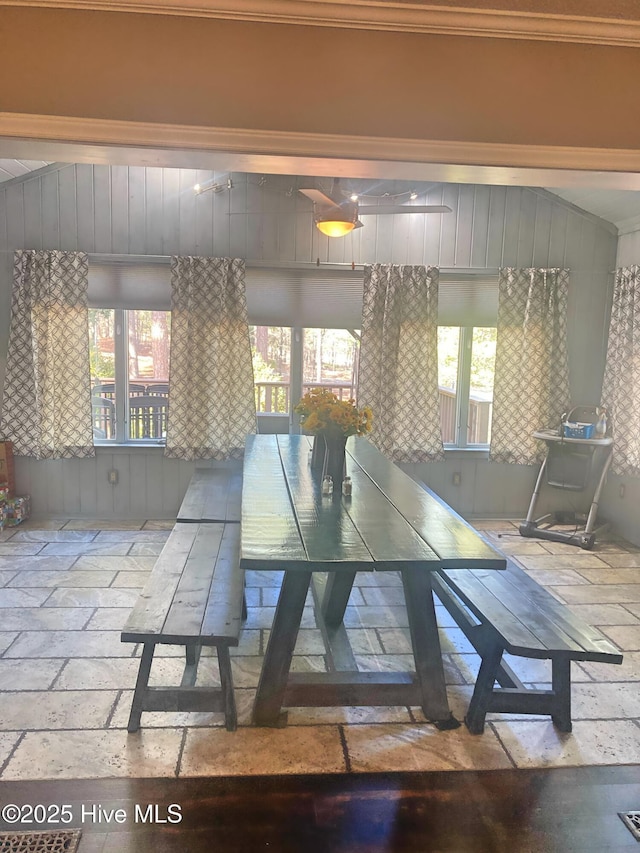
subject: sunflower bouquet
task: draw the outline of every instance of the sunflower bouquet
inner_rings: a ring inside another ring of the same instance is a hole
[[[372,409],[366,405],[359,410],[353,399],[341,400],[333,393],[327,389],[315,388],[308,391],[293,409],[300,417],[301,424],[306,431],[315,434],[323,433],[328,435],[343,436],[363,436],[371,431],[373,418]]]

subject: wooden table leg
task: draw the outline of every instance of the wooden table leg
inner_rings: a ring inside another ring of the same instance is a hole
[[[449,708],[446,691],[444,670],[429,571],[417,568],[407,568],[401,572],[403,582],[414,660],[422,698],[422,708],[426,718],[434,722],[439,729],[457,728],[461,725],[453,716]]]
[[[326,589],[322,604],[322,612],[326,626],[338,626],[342,623],[345,611],[355,578],[355,572],[343,571],[333,571],[327,579]]]
[[[261,672],[253,710],[253,721],[256,726],[277,726],[287,719],[285,715],[281,720],[281,709],[287,682],[288,674],[312,574],[312,572],[286,571],[281,589]]]

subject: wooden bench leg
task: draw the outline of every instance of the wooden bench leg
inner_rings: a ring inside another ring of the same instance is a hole
[[[481,734],[484,730],[485,720],[499,667],[502,658],[503,650],[499,645],[494,645],[485,651],[467,714],[465,718],[465,722],[470,732],[474,734]]]
[[[140,726],[141,714],[143,709],[145,696],[148,686],[148,681],[155,650],[155,643],[147,642],[144,645],[133,698],[128,725],[128,732],[132,733],[138,730]]]
[[[224,645],[218,645],[217,650],[222,693],[225,709],[225,723],[228,731],[235,731],[237,727],[237,712],[234,693],[230,656],[228,646]]]
[[[185,645],[185,667],[181,682],[181,686],[194,686],[197,676],[197,670],[202,647],[200,643]]]
[[[572,732],[571,709],[570,660],[565,656],[552,659],[552,674],[553,708],[552,718],[553,722],[560,731],[567,732]]]

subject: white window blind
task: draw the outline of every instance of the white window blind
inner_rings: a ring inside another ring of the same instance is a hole
[[[135,260],[93,260],[89,257],[88,289],[89,307],[136,309],[141,310],[170,310],[170,271],[168,259],[158,262]]]
[[[313,328],[359,328],[361,324],[362,310],[363,270],[339,270],[323,268],[312,269],[270,268],[246,267],[246,290],[249,319],[251,324]]]
[[[438,323],[444,326],[473,326],[480,327],[495,326],[497,321],[498,301],[498,274],[488,275],[484,273],[471,273],[467,274],[456,271],[455,273],[444,272],[440,273]]]
[[[250,324],[312,328],[361,328],[363,269],[302,268],[257,266],[246,265],[246,294]],[[95,259],[89,258],[89,303],[91,307],[122,308],[152,310],[170,310],[170,271],[168,258],[146,259],[139,258]],[[492,326],[496,324],[498,301],[498,273],[457,271],[440,272],[439,305],[439,324],[450,326]]]

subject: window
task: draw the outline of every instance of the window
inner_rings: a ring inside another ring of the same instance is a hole
[[[452,326],[438,326],[438,363],[442,437],[445,445],[459,447],[487,446],[490,442],[496,343],[496,327]]]
[[[89,333],[94,441],[98,443],[109,442],[141,442],[164,443],[167,428],[170,334],[170,312],[162,310],[132,310],[93,307],[89,311]]]
[[[359,347],[358,332],[342,329],[310,329],[296,330],[298,342],[292,347],[292,328],[263,326],[250,326],[250,337],[252,349],[257,413],[261,415],[289,414],[292,406],[310,387],[326,386],[341,399],[349,399],[355,396]],[[297,381],[292,381],[292,374],[297,377]]]
[[[328,388],[340,399],[350,399],[355,397],[357,381],[357,373],[359,349],[359,340],[356,333],[343,329],[314,329],[304,329],[303,348],[303,393],[313,387],[323,386]]]
[[[289,414],[290,408],[291,328],[258,325],[250,326],[250,335],[254,374],[256,408],[257,414]]]

